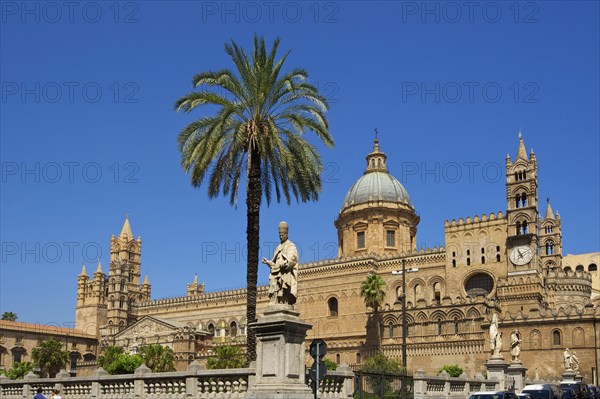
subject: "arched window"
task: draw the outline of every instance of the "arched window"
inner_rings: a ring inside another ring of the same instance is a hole
[[[125,287],[125,279],[122,279],[120,283],[120,291],[124,291]]]
[[[329,316],[336,317],[338,316],[338,302],[337,298],[333,297],[330,297],[328,301]]]
[[[459,334],[459,323],[458,319],[455,318],[454,321],[454,334],[457,335]]]
[[[569,266],[568,266],[564,268],[564,271],[567,272],[571,272],[572,270],[573,269]]]
[[[396,290],[396,295],[398,299],[401,299],[402,295],[402,287],[397,287]]]
[[[589,265],[588,270],[589,272],[593,272],[597,271],[597,265],[593,263]]]
[[[467,258],[466,261],[467,261],[467,265],[470,265],[471,263],[470,258]]]
[[[361,363],[361,355],[360,353],[356,353],[356,363],[359,364]]]
[[[527,221],[523,221],[522,226],[522,234],[528,234],[528,225]]]
[[[237,323],[234,321],[233,320],[230,324],[230,336],[232,337],[236,337],[237,335]]]
[[[553,242],[547,242],[546,245],[546,255],[550,255],[554,254]]]
[[[499,262],[501,261],[501,257],[500,254],[497,254],[496,257],[496,261]]]
[[[481,263],[484,264],[485,264],[485,256],[482,256],[481,259]]]
[[[414,294],[415,304],[420,298],[421,300],[421,288],[419,284],[416,284],[414,287]]]
[[[468,296],[487,295],[491,292],[494,286],[494,282],[492,277],[485,273],[477,273],[468,279],[465,285],[465,290]]]
[[[520,194],[516,194],[515,199],[515,208],[520,208],[521,202],[521,198]]]
[[[438,335],[442,335],[442,321],[440,320],[438,320],[438,324],[437,327],[438,331]]]
[[[575,270],[578,271],[584,271],[584,266],[582,265],[577,265]]]
[[[340,364],[340,354],[336,354],[336,363]]]
[[[215,329],[214,324],[210,323],[209,325],[208,323],[207,330],[209,331],[210,335],[214,336],[215,334]]]
[[[125,302],[123,297],[121,297],[119,301],[119,308],[121,309],[125,308],[124,307]]]
[[[554,330],[552,333],[552,339],[553,345],[558,346],[562,345],[562,341],[561,332],[558,330]]]
[[[456,267],[456,261],[454,258],[452,261],[452,267]]]
[[[439,282],[435,282],[433,286],[433,296],[435,301],[439,303],[441,299],[441,285]]]
[[[381,159],[378,159],[378,163],[377,161],[378,165],[378,167],[381,167],[382,165]]]
[[[524,192],[521,196],[521,201],[522,207],[526,207],[528,204],[527,200],[527,196]]]
[[[389,338],[393,338],[394,334],[394,327],[393,322],[390,321],[388,324],[388,336]]]

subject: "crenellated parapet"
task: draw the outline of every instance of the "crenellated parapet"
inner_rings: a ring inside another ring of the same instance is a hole
[[[492,212],[488,215],[483,213],[480,218],[477,214],[473,217],[459,218],[459,220],[453,219],[451,221],[445,220],[444,226],[446,231],[456,231],[467,228],[475,228],[483,226],[481,224],[499,222],[505,221],[505,217],[502,211],[500,211],[496,214]]]
[[[228,290],[206,293],[199,295],[158,299],[141,303],[134,305],[134,311],[138,312],[160,307],[175,308],[179,306],[184,306],[196,304],[201,304],[206,305],[211,304],[213,305],[222,302],[246,301],[246,288],[240,288],[238,289]],[[266,298],[268,293],[268,286],[257,286],[257,299]]]

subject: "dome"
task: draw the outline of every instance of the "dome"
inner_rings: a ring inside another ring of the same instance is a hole
[[[366,173],[355,182],[346,195],[343,204],[342,209],[354,205],[365,203],[372,201],[384,201],[402,203],[412,207],[408,193],[398,180],[387,172],[379,171],[370,171],[372,172]]]

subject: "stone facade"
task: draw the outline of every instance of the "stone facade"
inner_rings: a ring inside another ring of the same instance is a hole
[[[407,358],[409,373],[421,368],[431,374],[444,364],[459,364],[469,374],[484,373],[490,350],[487,330],[493,313],[499,314],[499,328],[506,338],[515,328],[521,332],[523,339],[521,359],[529,374],[548,379],[558,378],[563,371],[562,352],[566,346],[575,349],[581,361],[581,373],[587,381],[597,380],[600,339],[597,323],[600,313],[600,297],[592,294],[598,290],[597,253],[580,255],[563,257],[561,219],[547,200],[544,216],[539,214],[537,160],[533,151],[528,153],[520,136],[516,159],[506,158],[506,209],[444,222],[445,246],[417,251],[415,243],[419,218],[406,190],[387,170],[387,156],[381,151],[377,138],[368,156],[366,172],[349,190],[335,223],[338,233],[338,258],[300,264],[297,308],[302,320],[313,325],[306,339],[324,338],[330,347],[327,357],[339,363],[360,364],[373,352],[380,349],[389,356],[400,359],[403,324],[399,299],[402,294],[402,276],[391,273],[400,269],[403,259],[413,272],[406,274]],[[138,282],[141,239],[134,240],[127,219],[122,234],[111,241],[111,258],[108,277],[99,274],[91,280],[79,277],[77,327],[97,331],[104,345],[113,344],[140,320],[150,317],[177,325],[186,325],[197,333],[213,337],[202,351],[190,349],[188,355],[200,358],[210,354],[210,345],[244,344],[247,325],[245,318],[245,289],[206,294],[196,279],[185,287],[186,296],[170,299],[150,300],[150,284]],[[360,294],[360,284],[371,271],[379,274],[386,281],[386,300],[376,315],[367,309]],[[268,303],[267,287],[258,287],[257,313],[262,315]],[[139,332],[141,338],[151,340],[153,332]],[[125,274],[129,275],[119,289],[113,288]],[[161,341],[176,341],[174,332]],[[510,360],[506,341],[503,352],[505,359]]]
[[[52,339],[64,343],[63,349],[69,352],[69,363],[68,368],[73,372],[77,371],[78,365],[96,361],[96,357],[98,348],[98,341],[96,335],[87,334],[80,330],[36,324],[7,321],[0,321],[0,370],[9,370],[15,362],[32,362],[32,351],[41,342],[45,340]]]

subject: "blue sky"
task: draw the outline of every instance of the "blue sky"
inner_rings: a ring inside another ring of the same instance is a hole
[[[77,276],[84,262],[92,272],[99,256],[107,271],[110,236],[119,232],[128,211],[134,235],[142,235],[142,274],[148,273],[154,298],[182,295],[196,272],[208,291],[245,286],[245,205],[232,209],[226,198],[207,200],[206,187],[194,190],[179,165],[176,138],[181,128],[205,111],[184,115],[173,112],[173,102],[191,89],[191,76],[199,71],[233,67],[222,46],[232,38],[249,49],[255,31],[271,41],[279,35],[282,50],[292,49],[287,68],[302,66],[330,100],[329,123],[336,145],[332,150],[320,147],[325,166],[323,189],[318,203],[263,206],[260,237],[265,256],[277,240],[277,221],[285,219],[290,223],[290,238],[299,244],[303,262],[335,255],[335,220],[347,190],[365,169],[364,157],[371,150],[374,128],[379,128],[381,148],[387,153],[389,169],[405,186],[421,219],[417,235],[419,247],[443,243],[444,220],[506,210],[504,162],[507,152],[516,157],[518,131],[522,128],[528,150],[533,147],[539,162],[539,198],[543,205],[547,196],[562,216],[564,254],[600,251],[599,134],[599,2],[368,2],[364,1],[240,2],[205,1],[41,2],[2,1],[0,11],[1,234],[0,312],[14,311],[22,321],[67,325],[74,320]],[[262,267],[259,280],[267,279],[267,268]]]

